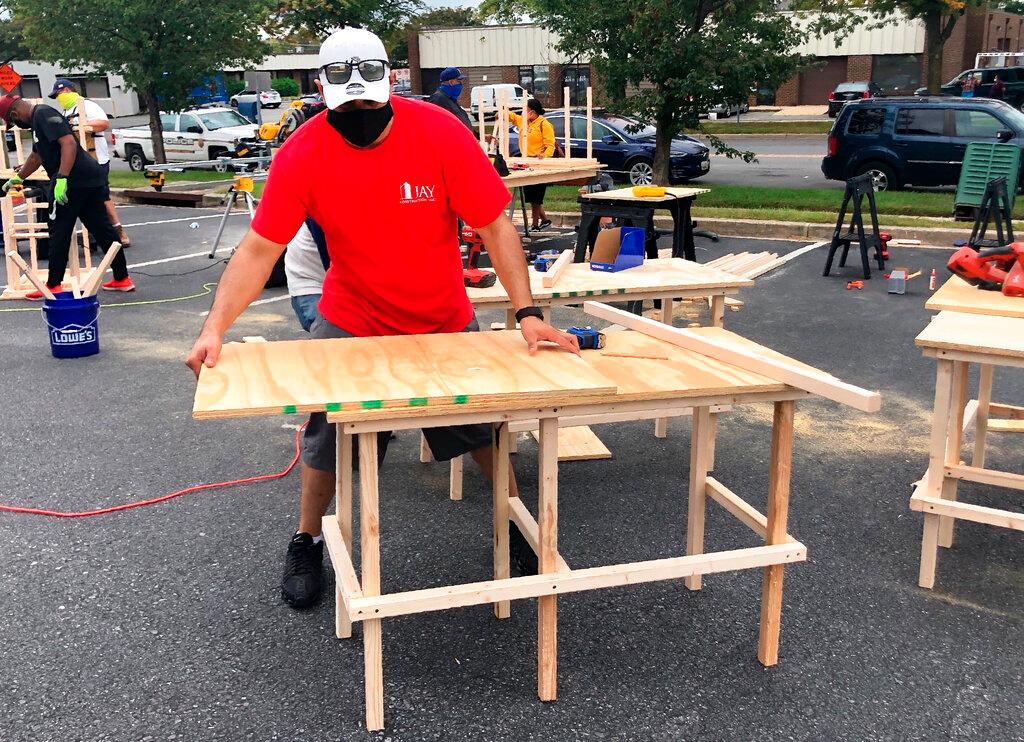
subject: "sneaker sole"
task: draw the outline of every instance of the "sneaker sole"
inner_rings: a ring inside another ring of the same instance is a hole
[[[109,287],[103,286],[102,289],[106,291],[121,292],[132,292],[136,290],[134,286],[130,288]]]

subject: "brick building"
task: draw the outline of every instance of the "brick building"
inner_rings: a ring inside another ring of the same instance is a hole
[[[563,87],[569,87],[572,106],[584,103],[586,86],[594,86],[596,99],[600,100],[600,83],[587,59],[569,59],[557,50],[558,35],[538,24],[421,30],[408,39],[411,84],[414,92],[428,94],[436,88],[442,68],[458,65],[468,77],[460,103],[468,108],[471,87],[497,83],[518,83],[532,92],[547,107],[563,106]],[[809,39],[796,50],[815,60],[802,72],[776,89],[760,89],[750,102],[780,105],[823,104],[837,83],[846,81],[875,80],[887,95],[911,94],[926,81],[925,30],[923,22],[899,18],[881,23],[869,18],[839,42],[831,36]],[[944,49],[942,77],[944,82],[974,65],[975,55],[981,52],[1024,52],[1024,16],[973,7],[957,23]]]

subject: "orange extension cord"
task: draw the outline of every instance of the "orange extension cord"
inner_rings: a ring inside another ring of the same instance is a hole
[[[305,422],[295,434],[295,452],[288,466],[279,472],[214,483],[202,484],[183,489],[152,499],[122,504],[116,506],[80,512],[60,511],[0,504],[0,511],[13,513],[63,518],[78,518],[102,515],[160,503],[188,494],[199,491],[283,478],[293,470],[299,461],[300,453],[300,438]]]

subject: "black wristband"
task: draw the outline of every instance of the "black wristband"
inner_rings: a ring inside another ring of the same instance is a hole
[[[519,323],[526,317],[534,317],[543,320],[544,316],[543,312],[538,306],[528,306],[516,311],[515,316],[516,321]]]

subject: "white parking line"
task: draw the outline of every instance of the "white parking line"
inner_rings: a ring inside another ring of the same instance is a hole
[[[223,213],[218,214],[206,215],[179,218],[164,220],[143,222],[130,224],[121,225],[125,228],[165,224],[179,222],[188,222],[206,219],[223,218]],[[242,215],[249,216],[248,211],[233,212],[228,216],[237,216]]]

